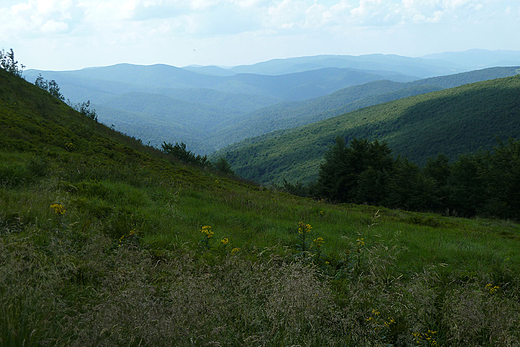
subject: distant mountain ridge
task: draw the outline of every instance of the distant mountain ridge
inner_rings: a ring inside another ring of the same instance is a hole
[[[370,54],[357,56],[347,55],[323,55],[278,59],[274,59],[250,65],[242,65],[229,68],[209,67],[185,67],[191,71],[219,75],[228,75],[234,73],[247,73],[277,75],[319,69],[327,67],[348,68],[371,70],[394,71],[409,75],[417,76],[417,79],[451,74],[490,67],[520,66],[520,51],[514,51],[473,49],[460,52],[446,52],[426,55],[419,57],[407,57],[389,54]]]
[[[213,66],[180,68],[161,64],[146,66],[119,64],[112,66],[88,68],[75,71],[26,71],[26,78],[33,82],[40,72],[44,78],[57,80],[64,95],[73,102],[91,101],[92,106],[98,110],[98,120],[158,147],[162,142],[186,142],[195,153],[207,154],[235,142],[271,131],[299,126],[324,119],[362,107],[457,85],[460,76],[452,77],[456,82],[451,84],[450,79],[421,81],[421,77],[443,75],[456,71],[465,71],[468,67],[458,63],[428,58],[414,58],[376,54],[363,56],[316,56],[274,60],[248,66],[240,66],[226,69]],[[489,73],[484,79],[503,77],[497,69]],[[356,89],[344,90],[360,86],[355,97]],[[388,87],[393,82],[395,87]]]
[[[429,78],[407,83],[394,82],[386,80],[376,81],[343,89],[323,97],[297,102],[277,104],[254,111],[241,117],[240,122],[232,125],[212,135],[211,140],[220,138],[237,142],[247,138],[254,137],[274,131],[297,127],[326,119],[362,108],[402,98],[458,86],[497,78],[513,76],[520,72],[520,67],[508,67],[504,68],[490,68],[452,75]]]
[[[520,51],[498,50],[493,51],[480,49],[474,49],[461,52],[446,52],[427,55],[420,57],[424,59],[440,60],[474,69],[495,66],[495,67],[512,66],[516,66],[520,65]]]
[[[199,153],[209,153],[217,149],[214,145],[200,140],[202,138],[209,138],[212,133],[230,124],[230,118],[239,123],[239,115],[267,106],[286,101],[307,99],[326,95],[344,87],[389,78],[401,81],[410,81],[415,78],[392,72],[386,72],[382,75],[354,69],[327,68],[277,76],[246,74],[238,74],[231,76],[216,76],[204,75],[167,65],[137,66],[126,64],[119,64],[114,66],[61,72],[30,70],[26,71],[26,78],[30,81],[34,81],[40,73],[47,80],[56,80],[63,94],[73,102],[91,101],[93,107],[99,111],[98,119],[105,124],[114,125],[116,129],[124,130],[131,136],[141,136],[144,142],[159,145],[163,142],[185,142],[193,145],[192,150]],[[203,109],[210,110],[206,118],[206,123],[194,123],[191,119],[201,117]],[[124,103],[115,101],[124,99],[136,106],[134,98],[139,95],[139,107],[125,107]],[[134,119],[134,124],[128,123],[129,118]],[[160,127],[161,132],[152,130]],[[125,124],[120,129],[118,124]],[[169,117],[170,123],[164,120]],[[179,101],[172,102],[172,98]]]
[[[234,67],[229,70],[239,73],[251,73],[276,75],[313,70],[329,67],[357,69],[373,71],[391,71],[407,75],[416,76],[417,79],[422,78],[448,74],[468,70],[463,66],[447,62],[430,59],[426,61],[420,58],[405,57],[396,55],[374,54],[356,56],[342,55],[325,55],[279,59],[275,59],[251,65]]]

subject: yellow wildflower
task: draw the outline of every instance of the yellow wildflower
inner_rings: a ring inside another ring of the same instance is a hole
[[[65,214],[66,210],[62,204],[55,204],[57,203],[49,205],[52,209],[53,207],[55,211],[55,214],[61,215]]]
[[[230,240],[226,237],[224,238],[222,238],[221,241],[222,244],[227,245],[229,241]]]
[[[306,224],[302,221],[300,221],[298,225],[298,231],[300,234],[307,233],[311,231],[312,227],[310,224]]]
[[[365,244],[364,239],[362,238],[358,238],[357,240],[358,246],[364,246]]]
[[[233,255],[237,253],[239,250],[240,252],[240,248],[235,247],[235,248],[232,249],[231,254]]]
[[[490,283],[486,285],[486,288],[489,290],[490,294],[493,294],[497,292],[500,287],[498,286],[494,286]]]
[[[207,238],[211,238],[212,237],[214,233],[211,229],[211,226],[203,226],[201,230],[201,233],[205,234]]]
[[[313,240],[315,243],[317,248],[319,248],[323,245],[324,241],[323,237],[319,237]]]
[[[389,317],[388,316],[388,321],[385,321],[384,324],[386,327],[390,327],[390,325],[395,323],[395,320],[393,318]]]

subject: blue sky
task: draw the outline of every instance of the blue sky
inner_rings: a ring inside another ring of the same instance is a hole
[[[355,55],[378,53],[416,56],[447,51],[462,51],[474,48],[497,50],[520,50],[520,1],[516,0],[0,0],[0,49],[13,48],[17,59],[29,68],[56,70],[64,70],[121,63],[148,64],[163,63],[178,66],[195,64],[229,66],[254,63],[271,59],[324,54],[338,54]]]

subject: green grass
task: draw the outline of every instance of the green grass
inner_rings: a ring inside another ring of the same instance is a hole
[[[162,154],[68,110],[33,87],[0,73],[0,78],[13,92],[0,94],[0,103],[15,96],[20,113],[0,113],[0,121],[11,120],[11,132],[3,132],[0,160],[0,346],[260,346],[388,346],[430,345],[433,340],[439,345],[518,346],[520,339],[520,282],[519,225],[509,221],[453,218],[360,205],[333,205],[289,195],[176,163]],[[52,127],[37,127],[38,139],[22,143],[13,134],[25,133],[32,118],[36,124],[48,121],[33,105],[37,97],[54,106]],[[311,251],[303,256],[296,245],[302,246],[297,224],[301,221],[313,227],[307,238]],[[205,241],[202,226],[212,226],[213,236]],[[312,240],[318,237],[325,239],[319,252]],[[52,204],[62,204],[66,212],[59,214]]]

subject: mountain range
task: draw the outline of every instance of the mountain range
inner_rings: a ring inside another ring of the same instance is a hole
[[[505,61],[515,62],[515,52],[472,51],[429,57],[414,58],[391,55],[342,56],[318,56],[273,60],[252,65],[229,68],[211,67],[189,67],[181,68],[165,65],[142,66],[127,64],[90,68],[74,71],[49,71],[27,70],[25,76],[31,82],[41,73],[46,80],[56,80],[67,99],[74,103],[90,100],[100,121],[156,147],[164,142],[185,142],[195,153],[208,154],[242,140],[268,132],[306,124],[331,117],[361,107],[457,85],[465,81],[451,83],[424,79],[472,70],[476,65],[466,62],[464,57],[473,56],[480,67],[486,66],[481,62],[491,62],[496,65]],[[503,71],[490,70],[476,78],[467,78],[468,82],[484,79],[503,77]],[[454,76],[455,81],[463,76]],[[356,86],[360,89],[347,89]]]

